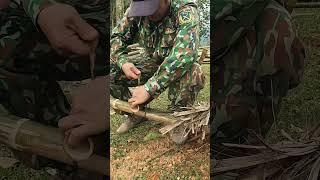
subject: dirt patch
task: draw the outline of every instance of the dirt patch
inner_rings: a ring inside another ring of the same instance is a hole
[[[208,142],[193,142],[180,146],[178,146],[171,142],[170,137],[166,137],[159,140],[149,141],[148,143],[140,144],[135,143],[129,144],[125,147],[111,148],[111,174],[113,179],[131,179],[139,177],[149,179],[160,179],[165,178],[167,174],[171,174],[171,177],[180,178],[182,179],[187,178],[192,179],[192,176],[201,176],[201,179],[209,179],[210,146]],[[126,156],[119,157],[115,155],[119,152],[124,152]],[[175,174],[177,169],[179,169],[179,174]],[[190,172],[193,167],[194,172]]]

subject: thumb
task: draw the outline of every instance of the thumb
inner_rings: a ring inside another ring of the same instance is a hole
[[[66,131],[75,127],[82,125],[83,123],[79,117],[83,116],[81,115],[83,114],[77,115],[80,113],[76,114],[75,114],[67,116],[59,120],[58,125],[59,129],[64,130],[62,131]]]
[[[139,69],[137,69],[134,65],[131,69],[131,71],[132,71],[137,75],[139,75],[141,73]]]
[[[86,41],[94,41],[98,39],[99,35],[99,34],[96,29],[95,29],[78,15],[74,17],[72,23],[74,24],[70,27],[80,36],[80,38]]]

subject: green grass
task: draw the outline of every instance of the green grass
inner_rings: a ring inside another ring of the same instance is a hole
[[[7,169],[4,169],[0,168],[0,179],[7,180],[49,180],[50,176],[49,174],[44,171],[38,171],[30,169],[21,164],[16,167]]]

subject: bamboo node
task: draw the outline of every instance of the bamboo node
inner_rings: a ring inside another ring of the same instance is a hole
[[[66,142],[65,140],[63,143],[63,148],[65,152],[72,160],[76,161],[80,161],[88,159],[93,153],[94,145],[94,144],[91,138],[88,138],[88,142],[89,148],[87,149],[83,146],[84,147],[77,148],[75,149],[69,146]]]
[[[130,106],[130,110],[134,113],[139,112],[139,108],[140,110],[139,106],[135,106],[135,107]]]
[[[13,133],[11,133],[8,140],[9,140],[9,144],[11,144],[13,148],[18,150],[19,149],[20,149],[18,145],[16,143],[16,139],[17,133],[18,133],[21,126],[27,121],[29,121],[29,119],[23,118],[24,119],[19,119],[21,120],[17,121],[16,126],[13,131]]]
[[[119,99],[115,99],[112,104],[113,109],[118,109],[116,106],[117,101],[119,101]]]

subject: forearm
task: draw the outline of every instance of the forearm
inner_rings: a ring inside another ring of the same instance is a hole
[[[196,60],[197,55],[196,50],[193,50],[193,52],[187,53],[183,55],[179,56],[179,59],[175,59],[174,57],[170,57],[163,63],[162,64],[153,76],[149,79],[145,85],[145,88],[150,95],[154,97],[156,97],[166,90],[166,89],[172,82],[179,81],[191,68],[193,64]]]
[[[31,19],[35,26],[37,26],[37,19],[40,12],[45,8],[55,3],[57,3],[57,1],[53,0],[20,0],[22,3],[24,9],[26,13]]]
[[[118,65],[119,68],[121,68],[123,64],[127,61],[127,44],[125,44],[125,40],[122,40],[121,36],[119,35],[113,35],[111,42],[111,52],[110,57],[111,55],[111,60]]]

